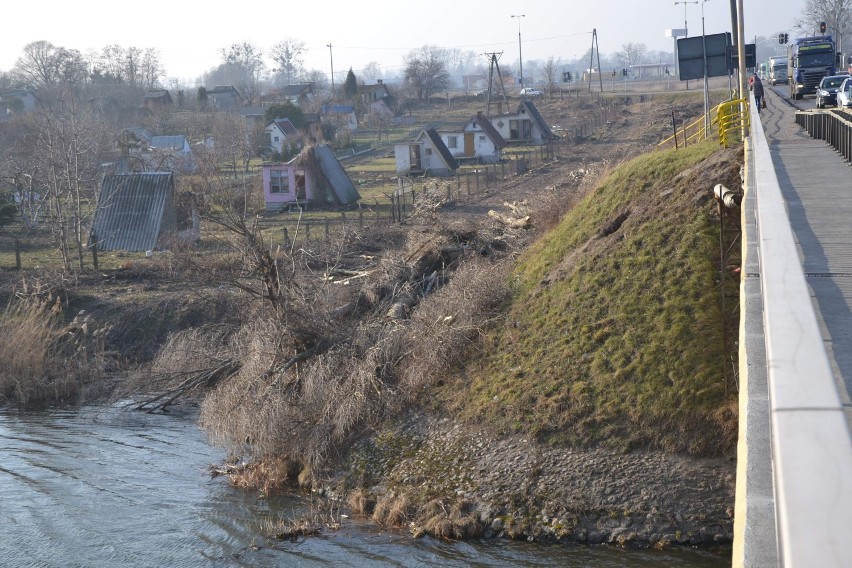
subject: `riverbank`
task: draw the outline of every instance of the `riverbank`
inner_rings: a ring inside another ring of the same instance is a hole
[[[423,533],[452,538],[476,537],[521,539],[533,541],[665,548],[672,545],[715,546],[730,544],[732,536],[735,463],[733,457],[699,458],[642,449],[627,453],[601,449],[579,449],[541,445],[522,435],[498,436],[484,429],[474,429],[449,419],[412,417],[400,428],[380,432],[368,442],[356,444],[349,461],[350,468],[338,486],[367,485],[367,490],[350,493],[350,503],[373,520],[419,536]]]

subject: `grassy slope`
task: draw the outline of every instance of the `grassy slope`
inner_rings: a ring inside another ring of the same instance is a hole
[[[505,326],[491,333],[482,359],[469,365],[467,378],[446,391],[446,401],[463,415],[488,421],[504,431],[526,431],[553,442],[584,445],[601,443],[625,449],[645,445],[701,453],[715,453],[731,445],[736,427],[735,404],[723,398],[722,363],[722,337],[718,277],[719,233],[709,179],[729,185],[738,168],[729,151],[721,150],[711,141],[684,150],[646,154],[614,170],[596,189],[520,259],[514,275],[518,283]],[[730,278],[735,293],[736,279]]]

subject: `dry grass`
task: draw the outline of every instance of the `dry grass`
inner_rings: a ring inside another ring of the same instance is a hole
[[[68,402],[77,398],[84,383],[102,376],[106,365],[104,342],[105,329],[94,326],[88,314],[81,312],[69,324],[62,323],[63,305],[58,296],[50,292],[45,293],[39,284],[32,285],[23,282],[0,317],[0,362],[0,398],[26,406]]]

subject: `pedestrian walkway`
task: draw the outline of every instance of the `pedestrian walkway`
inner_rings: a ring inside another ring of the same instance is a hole
[[[767,107],[760,116],[799,252],[807,282],[810,289],[826,345],[848,421],[852,424],[852,405],[849,400],[852,389],[852,166],[823,141],[812,139],[794,120],[796,109],[767,88]]]

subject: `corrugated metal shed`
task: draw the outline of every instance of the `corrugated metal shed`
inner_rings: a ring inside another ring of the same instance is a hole
[[[361,196],[330,148],[324,145],[317,145],[314,149],[321,168],[336,196],[339,202],[344,205],[350,204],[360,200]]]
[[[174,180],[171,172],[147,172],[141,173],[107,175],[103,181],[96,211],[93,232],[97,237],[99,250],[104,251],[114,250],[143,251],[155,249],[162,233],[176,229],[176,216],[174,204]]]

